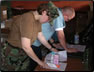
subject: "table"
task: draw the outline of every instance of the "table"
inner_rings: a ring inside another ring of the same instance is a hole
[[[84,71],[84,65],[81,60],[80,58],[71,58],[69,57],[67,61],[67,66],[65,71]],[[38,65],[35,70],[36,71],[55,71],[57,70],[46,69],[42,68]],[[5,28],[3,29],[1,29],[1,33],[6,34],[8,34],[10,32],[9,29]]]
[[[68,58],[67,62],[67,66],[65,70],[66,71],[84,71],[84,64],[83,64],[81,59],[79,58]],[[36,71],[57,71],[55,70],[47,69],[43,68],[38,65],[35,70]]]

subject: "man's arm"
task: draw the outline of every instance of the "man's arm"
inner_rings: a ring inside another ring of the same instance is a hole
[[[52,45],[56,48],[62,48],[61,44],[59,43],[55,43],[53,38],[52,38],[49,40]]]
[[[40,65],[44,67],[47,65],[41,61],[36,55],[33,50],[32,51],[30,39],[26,38],[27,37],[22,37],[21,40],[23,50],[25,51],[27,55]]]
[[[59,30],[58,32],[57,30],[57,34],[60,44],[65,48],[63,49],[67,50],[67,47],[65,37],[63,30]]]
[[[57,35],[60,43],[63,48],[64,46],[64,48],[66,51],[71,53],[72,52],[77,52],[78,50],[74,48],[67,48],[65,37],[64,32],[63,30],[59,30],[58,32],[57,30]]]
[[[52,47],[45,38],[42,32],[39,32],[38,35],[38,39],[44,46],[52,51],[58,52],[56,51],[59,51],[53,48]]]

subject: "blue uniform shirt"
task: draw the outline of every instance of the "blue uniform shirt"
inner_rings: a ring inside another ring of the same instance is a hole
[[[44,36],[46,39],[47,40],[49,40],[52,36],[54,32],[62,29],[62,31],[64,27],[65,29],[65,22],[61,11],[59,10],[61,9],[58,9],[59,15],[56,19],[53,20],[53,26],[51,26],[48,22],[43,24],[42,25],[42,32]],[[40,46],[41,44],[39,40],[37,40],[32,44],[35,46]]]

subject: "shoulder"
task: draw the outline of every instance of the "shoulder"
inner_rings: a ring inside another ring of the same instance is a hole
[[[32,12],[26,12],[28,13],[24,13],[22,16],[22,18],[27,18],[25,19],[29,18],[28,19],[30,18],[33,19],[33,17],[34,17]]]

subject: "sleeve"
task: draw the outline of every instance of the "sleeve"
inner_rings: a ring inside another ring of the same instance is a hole
[[[33,20],[32,16],[28,15],[30,14],[26,14],[22,16],[22,18],[20,28],[21,37],[25,37],[31,39],[33,36],[32,37],[33,33],[33,27],[34,29],[33,24]]]
[[[62,30],[63,30],[64,27],[65,29],[65,22],[61,11],[59,10],[58,9],[59,13],[59,17],[57,17],[54,21],[54,25],[55,31]]]

